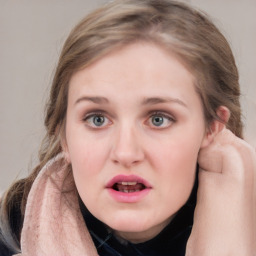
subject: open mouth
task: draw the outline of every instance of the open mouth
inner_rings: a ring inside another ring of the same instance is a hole
[[[118,175],[114,177],[106,184],[106,187],[110,195],[116,202],[123,203],[137,203],[142,201],[149,194],[152,189],[152,187],[150,183],[146,180],[136,175]]]
[[[123,181],[121,182],[117,182],[113,184],[112,188],[113,190],[125,193],[128,193],[139,192],[147,188],[146,187],[143,183],[141,183],[136,181],[132,181],[126,182],[127,181]]]
[[[144,191],[144,190],[152,188],[150,184],[145,180],[138,176],[134,175],[118,175],[108,182],[107,187],[107,188],[112,190],[115,191],[125,193],[132,193]]]

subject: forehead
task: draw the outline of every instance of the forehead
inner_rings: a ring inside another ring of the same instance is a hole
[[[194,80],[195,82],[194,76],[176,56],[163,48],[157,45],[149,43],[135,43],[114,51],[105,56],[89,66],[79,71],[72,76],[70,82],[70,94],[74,94],[85,93],[89,94],[94,93],[100,93],[104,94],[111,93],[115,93],[121,97],[122,95],[127,96],[132,93],[134,97],[141,94],[152,97],[152,94],[166,94],[166,92],[179,95],[180,94],[188,94],[195,93]]]

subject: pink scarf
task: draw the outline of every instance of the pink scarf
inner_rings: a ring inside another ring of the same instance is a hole
[[[61,154],[48,162],[44,168],[42,169],[34,182],[28,197],[23,228],[21,236],[21,252],[20,256],[98,256],[97,251],[86,226],[79,208],[77,193],[72,175],[67,175],[67,166]]]

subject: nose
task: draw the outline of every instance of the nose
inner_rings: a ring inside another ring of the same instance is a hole
[[[144,158],[144,152],[142,144],[138,132],[135,131],[135,128],[125,126],[127,127],[120,128],[116,134],[112,148],[111,157],[112,161],[116,164],[119,164],[127,168],[128,168],[141,162]]]

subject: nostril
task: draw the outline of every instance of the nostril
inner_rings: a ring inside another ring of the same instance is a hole
[[[121,155],[114,157],[113,156],[112,160],[115,165],[121,165],[127,168],[131,168],[129,167],[139,164],[143,159],[143,158],[142,156],[139,160],[139,157],[131,156],[132,157],[126,156],[119,156]]]

